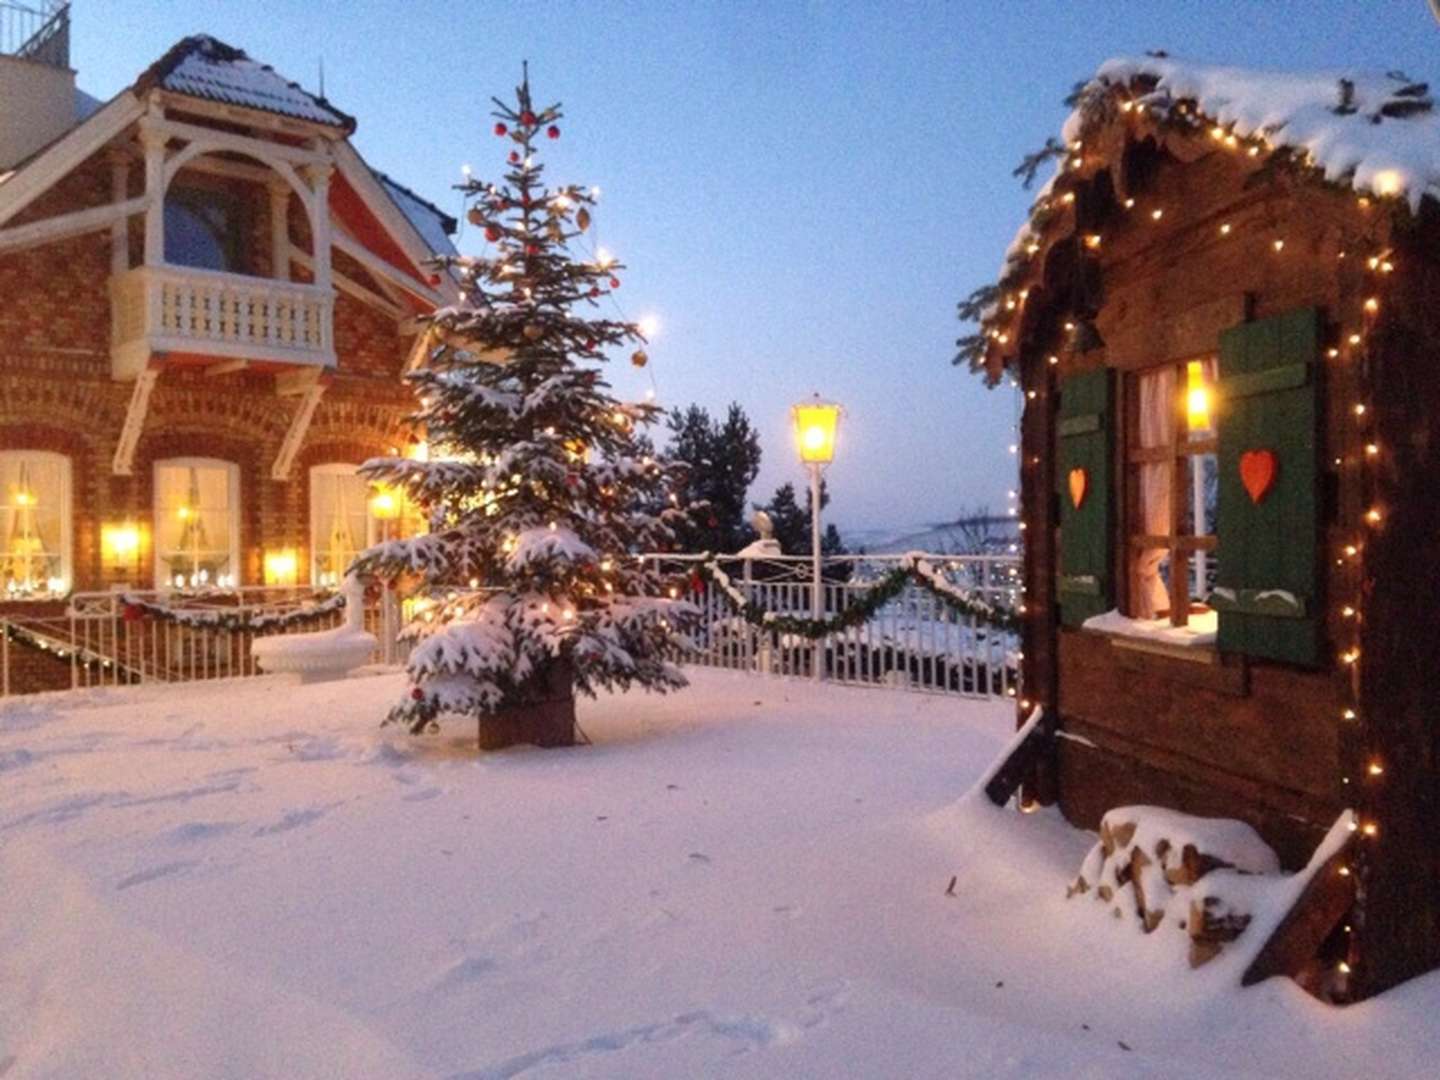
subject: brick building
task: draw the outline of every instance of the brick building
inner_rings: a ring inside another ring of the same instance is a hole
[[[367,164],[350,142],[356,120],[231,47],[203,35],[182,40],[110,101],[101,103],[78,91],[68,60],[68,7],[54,3],[50,18],[0,54],[0,617],[58,612],[72,591],[333,583],[356,550],[406,522],[393,494],[371,490],[354,470],[367,457],[420,450],[405,421],[413,400],[401,376],[425,354],[421,316],[452,299],[455,284],[425,267],[432,254],[449,252],[455,221]]]

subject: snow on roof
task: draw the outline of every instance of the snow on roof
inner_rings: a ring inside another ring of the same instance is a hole
[[[195,35],[181,40],[137,81],[137,90],[151,86],[212,101],[262,110],[353,131],[354,119],[334,108],[324,98],[313,95],[276,73],[273,68],[250,59],[244,52],[207,35]]]
[[[1270,152],[1286,150],[1320,172],[1326,181],[1366,193],[1405,200],[1415,212],[1426,195],[1440,202],[1440,119],[1426,83],[1413,81],[1403,73],[1348,70],[1299,73],[1199,64],[1160,54],[1108,59],[1072,99],[1078,103],[1061,130],[1063,143],[1053,146],[1054,170],[1004,254],[998,279],[1003,285],[1025,272],[1031,258],[1039,252],[1056,189],[1074,163],[1067,151],[1085,138],[1093,124],[1110,122],[1116,95],[1124,96],[1122,110],[1161,121],[1178,121],[1200,133],[1209,128],[1222,138],[1244,140]],[[982,334],[1003,341],[992,325],[1002,313],[998,297],[978,313]],[[978,336],[962,340],[962,349],[974,349]],[[979,353],[971,353],[971,364],[979,363]]]
[[[1194,101],[1200,112],[1241,138],[1264,137],[1270,144],[1305,152],[1327,180],[1383,196],[1404,196],[1415,210],[1425,194],[1440,198],[1440,117],[1433,108],[1427,84],[1414,82],[1400,72],[1333,71],[1304,74],[1196,64],[1163,56],[1112,59],[1100,66],[1092,85],[1130,86],[1137,80],[1154,80],[1154,87],[1140,99],[1140,104],[1167,107],[1186,99]],[[1068,142],[1077,136],[1081,121],[1079,111],[1068,120],[1064,134]]]
[[[372,172],[377,180],[434,253],[438,255],[458,255],[451,238],[457,227],[456,219],[444,213],[437,207],[382,172],[372,168]]]

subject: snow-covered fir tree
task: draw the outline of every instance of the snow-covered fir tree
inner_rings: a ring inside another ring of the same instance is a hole
[[[610,349],[643,349],[640,327],[599,314],[624,267],[607,257],[573,258],[569,245],[588,229],[595,196],[583,185],[544,188],[537,147],[560,136],[560,106],[533,107],[527,75],[513,105],[496,100],[494,134],[502,139],[510,167],[498,184],[469,178],[461,187],[470,202],[467,218],[489,241],[484,255],[441,260],[460,278],[460,301],[433,316],[436,346],[426,367],[410,375],[421,405],[413,419],[429,437],[430,461],[382,457],[361,470],[371,481],[403,490],[429,516],[429,534],[381,543],[357,559],[356,572],[404,582],[420,602],[403,634],[415,644],[407,665],[412,685],[387,719],[417,732],[433,729],[442,713],[486,716],[544,699],[558,681],[583,693],[634,686],[663,691],[686,685],[673,660],[696,609],[639,554],[669,549],[688,516],[676,493],[684,488],[679,466],[653,452],[641,431],[661,415],[657,406],[614,398],[597,368]]]

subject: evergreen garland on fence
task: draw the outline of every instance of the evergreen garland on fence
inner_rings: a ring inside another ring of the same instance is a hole
[[[868,590],[860,600],[830,618],[819,618],[764,610],[736,587],[713,557],[696,564],[695,574],[701,582],[711,582],[724,591],[745,620],[756,627],[816,640],[862,625],[913,582],[941,600],[949,610],[1004,632],[1019,632],[1021,619],[1014,610],[996,606],[950,583],[927,562],[908,554]]]
[[[217,629],[230,632],[283,630],[315,624],[343,609],[346,603],[344,593],[334,593],[307,606],[284,612],[253,612],[247,609],[228,610],[220,609],[192,609],[176,608],[129,594],[121,594],[124,616],[128,620],[146,616],[191,628]]]
[[[0,631],[8,641],[36,651],[45,653],[61,661],[72,661],[90,671],[111,665],[112,660],[88,649],[64,643],[61,639],[51,638],[36,633],[12,622],[0,619]]]

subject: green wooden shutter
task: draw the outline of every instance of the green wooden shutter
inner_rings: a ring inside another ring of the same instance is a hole
[[[1318,422],[1318,382],[1321,324],[1318,310],[1311,308],[1233,327],[1222,334],[1220,343],[1218,560],[1217,585],[1209,600],[1219,613],[1218,645],[1221,650],[1307,666],[1317,665],[1321,654],[1317,580],[1319,453]],[[1256,504],[1242,481],[1241,457],[1251,451],[1270,451],[1278,462],[1271,488]]]
[[[1114,607],[1111,547],[1114,499],[1111,468],[1113,396],[1111,371],[1102,369],[1071,376],[1062,382],[1057,435],[1059,465],[1057,481],[1060,510],[1059,567],[1057,589],[1062,625],[1074,627]],[[1069,479],[1073,470],[1082,470],[1085,476],[1085,494],[1079,506],[1074,506]]]

